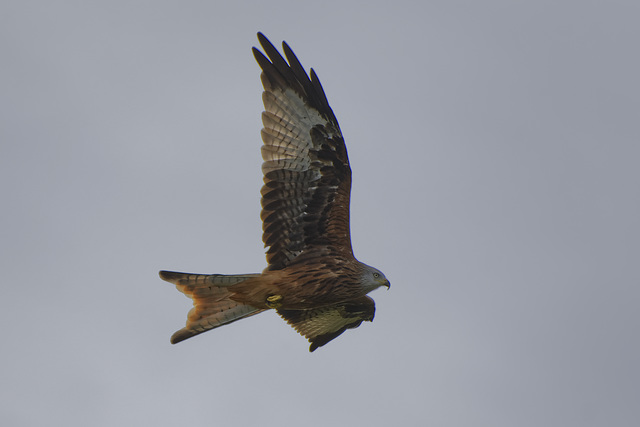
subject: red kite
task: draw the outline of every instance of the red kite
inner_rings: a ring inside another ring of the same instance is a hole
[[[367,294],[378,287],[391,285],[382,272],[355,259],[351,246],[349,219],[351,172],[345,144],[337,121],[315,72],[311,69],[309,77],[289,46],[283,42],[286,61],[264,35],[258,32],[258,38],[266,55],[254,47],[253,53],[262,70],[263,98],[265,110],[262,114],[262,148],[264,183],[261,192],[263,235],[268,265],[262,273],[237,275],[205,275],[160,271],[160,278],[176,285],[178,289],[193,300],[194,307],[189,312],[186,326],[173,334],[170,341],[174,344],[201,333],[272,308],[311,343],[310,352],[324,345],[344,332],[374,318],[375,303]]]

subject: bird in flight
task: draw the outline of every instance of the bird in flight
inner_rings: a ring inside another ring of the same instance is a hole
[[[374,318],[375,303],[367,294],[378,287],[390,287],[390,283],[381,271],[358,261],[353,254],[350,237],[349,210],[351,183],[351,170],[342,133],[319,80],[312,68],[308,75],[289,46],[283,41],[284,58],[262,33],[257,34],[264,53],[254,47],[253,54],[262,70],[263,100],[265,110],[262,114],[262,148],[264,184],[261,190],[263,237],[268,265],[261,274],[213,275],[160,271],[160,278],[176,285],[177,289],[193,300],[193,307],[188,314],[186,326],[173,334],[170,342],[174,344],[201,333],[274,308],[279,315],[309,341],[311,352],[332,340],[344,332]]]

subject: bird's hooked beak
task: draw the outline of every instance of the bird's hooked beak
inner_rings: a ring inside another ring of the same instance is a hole
[[[389,290],[391,285],[390,286],[390,281],[387,280],[385,284],[382,286],[386,286],[387,288],[387,290]]]

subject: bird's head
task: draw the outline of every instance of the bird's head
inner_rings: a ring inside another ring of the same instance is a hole
[[[365,264],[362,264],[364,268],[363,267],[363,272],[361,277],[362,283],[365,288],[367,293],[373,290],[383,286],[390,288],[390,282],[381,271],[373,267],[369,266]]]

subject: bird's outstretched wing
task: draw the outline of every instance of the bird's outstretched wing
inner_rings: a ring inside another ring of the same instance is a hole
[[[346,148],[339,126],[315,72],[311,69],[310,78],[288,45],[283,43],[286,61],[265,36],[259,33],[258,37],[266,56],[257,49],[253,49],[254,55],[263,71],[261,77],[264,88],[263,99],[265,110],[262,115],[263,126],[262,137],[264,144],[262,148],[264,185],[261,191],[262,199],[263,240],[267,250],[268,271],[282,269],[293,262],[303,251],[320,248],[335,255],[352,256],[349,226],[349,212],[351,173]]]
[[[357,328],[364,321],[372,321],[375,313],[375,302],[370,298],[366,296],[360,298],[314,309],[306,310],[278,310],[279,315],[300,333],[308,339],[311,344],[309,349],[312,353],[316,349],[326,344],[343,333],[347,329]]]

